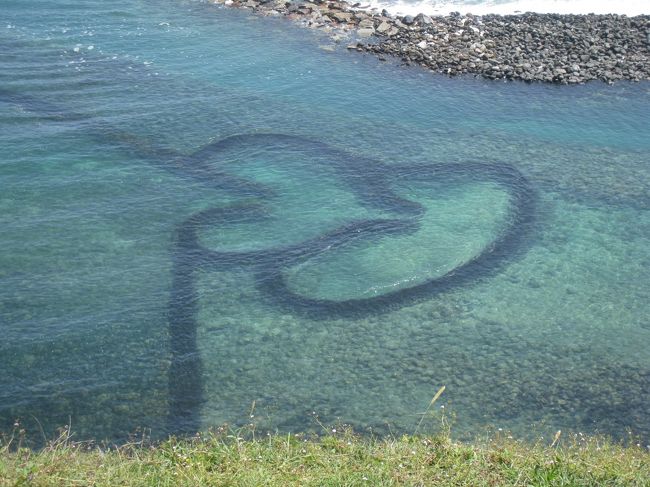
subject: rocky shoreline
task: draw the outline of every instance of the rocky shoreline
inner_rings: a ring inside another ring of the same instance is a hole
[[[454,14],[442,17],[416,16],[393,16],[385,10],[380,12],[341,1],[312,0],[213,0],[228,7],[250,9],[263,15],[284,16],[308,27],[328,32],[335,41],[352,40],[347,48],[376,54],[381,60],[391,55],[407,65],[420,65],[435,72],[453,75],[467,74],[497,80],[516,80],[565,84],[581,84],[593,79],[610,83],[621,80],[650,80],[650,15],[631,17],[620,15],[569,15],[528,13],[508,16],[494,15],[479,16]]]

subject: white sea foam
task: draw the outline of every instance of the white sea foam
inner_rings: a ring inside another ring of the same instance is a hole
[[[487,0],[483,1],[461,0],[445,0],[441,1],[429,0],[370,0],[369,4],[371,8],[385,9],[393,14],[408,15],[415,15],[419,13],[430,15],[447,15],[452,12],[469,13],[476,15],[483,15],[491,13],[505,15],[528,12],[570,14],[586,14],[590,13],[601,14],[613,13],[631,16],[645,14],[650,14],[650,0],[619,0],[615,2],[611,0]]]

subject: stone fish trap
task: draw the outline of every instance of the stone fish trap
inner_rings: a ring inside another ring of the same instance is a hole
[[[217,158],[226,148],[265,147],[269,145],[293,151],[299,150],[326,156],[328,164],[349,184],[362,205],[399,214],[401,218],[354,221],[316,237],[295,245],[243,252],[221,251],[206,248],[200,244],[198,233],[201,229],[226,223],[262,221],[268,216],[263,203],[243,204],[205,210],[193,215],[178,227],[176,236],[175,275],[182,290],[175,292],[176,296],[192,296],[190,275],[197,269],[249,268],[256,276],[259,289],[273,298],[275,302],[294,312],[305,313],[314,318],[371,313],[402,305],[411,300],[467,283],[492,272],[499,262],[510,258],[517,253],[532,221],[534,210],[533,190],[520,172],[510,165],[478,162],[423,164],[404,166],[388,166],[364,157],[355,156],[321,142],[297,136],[264,133],[238,135],[222,139],[188,156],[188,165],[208,167],[207,158]],[[434,181],[491,181],[504,188],[511,197],[508,223],[501,233],[477,255],[444,274],[414,285],[366,298],[339,301],[308,297],[292,291],[287,284],[285,271],[329,248],[340,248],[360,240],[371,240],[380,236],[413,233],[419,228],[418,219],[426,210],[421,204],[401,197],[392,190],[391,182],[421,180]],[[264,188],[254,181],[246,181],[242,187],[237,182],[228,189],[243,196],[265,199],[273,194],[272,188]],[[173,307],[183,310],[185,303],[172,298]]]
[[[512,165],[490,162],[433,163],[388,166],[372,159],[351,154],[322,142],[288,134],[258,133],[234,135],[209,144],[189,155],[157,148],[148,140],[103,123],[94,126],[90,133],[95,138],[127,148],[138,157],[173,174],[256,201],[202,210],[192,215],[177,227],[172,255],[173,273],[168,312],[172,361],[169,374],[170,396],[169,422],[171,431],[196,431],[199,427],[197,416],[202,399],[201,362],[196,345],[198,302],[196,287],[197,271],[244,268],[255,274],[258,289],[272,298],[273,302],[291,312],[305,314],[314,319],[324,319],[384,312],[456,287],[469,284],[497,272],[501,265],[521,253],[531,229],[535,211],[534,191],[526,178]],[[510,195],[510,206],[505,228],[475,256],[441,275],[410,286],[369,297],[337,301],[302,295],[293,291],[287,284],[286,271],[318,254],[324,249],[344,248],[354,242],[369,241],[385,236],[412,234],[419,228],[419,218],[427,211],[421,204],[401,197],[390,187],[394,181],[455,181],[457,183],[483,181],[496,183]],[[256,147],[315,154],[327,158],[328,170],[333,170],[350,188],[362,206],[391,212],[400,218],[356,220],[297,244],[243,252],[214,250],[204,247],[199,240],[199,230],[234,222],[257,222],[268,218],[268,204],[275,194],[273,188],[217,168],[220,156],[228,149],[236,150]],[[0,89],[0,101],[6,101],[55,121],[81,120],[83,116],[23,94]]]

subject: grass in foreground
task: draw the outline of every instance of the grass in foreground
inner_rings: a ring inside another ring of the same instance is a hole
[[[187,439],[171,439],[155,445],[129,444],[119,448],[103,449],[84,443],[73,443],[67,433],[38,452],[17,447],[15,438],[6,439],[0,446],[0,485],[60,486],[65,485],[103,486],[130,485],[182,486],[221,485],[272,486],[308,485],[331,486],[350,485],[385,486],[394,485],[487,486],[650,486],[650,453],[645,446],[624,447],[608,440],[575,436],[567,440],[559,438],[551,445],[525,443],[500,435],[481,443],[467,444],[454,442],[446,432],[433,436],[404,436],[399,438],[381,439],[356,436],[349,430],[333,432],[323,437],[306,439],[299,435],[274,435],[243,438],[243,433],[222,430]]]

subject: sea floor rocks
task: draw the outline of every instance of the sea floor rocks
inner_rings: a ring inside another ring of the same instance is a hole
[[[418,65],[439,73],[454,75],[468,74],[496,80],[517,80],[567,84],[575,84],[596,80],[612,83],[619,80],[650,80],[650,15],[631,17],[623,15],[569,15],[529,13],[508,16],[494,15],[479,16],[454,14],[434,17],[423,15],[397,17],[386,11],[368,10],[357,3],[353,5],[337,0],[292,1],[276,0],[214,0],[217,4],[250,9],[261,14],[287,17],[306,27],[318,29],[337,37],[339,42],[343,33],[354,40],[347,48],[376,54],[382,59],[391,56],[408,65]]]

